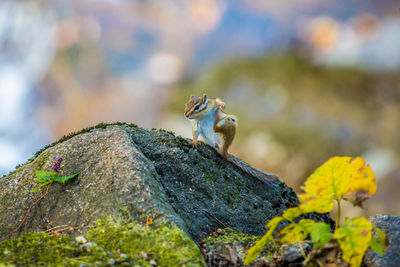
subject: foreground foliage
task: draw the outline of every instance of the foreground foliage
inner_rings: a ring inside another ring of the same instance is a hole
[[[151,266],[155,264],[159,266],[203,266],[204,262],[201,253],[197,246],[174,225],[164,221],[152,224],[142,224],[133,220],[127,220],[104,218],[96,223],[95,227],[89,231],[86,237],[81,236],[75,239],[68,236],[56,236],[43,233],[32,233],[24,234],[17,238],[4,241],[0,245],[0,265],[6,264],[15,265],[32,265],[55,266],[65,265],[72,266],[104,266],[117,264],[127,266]]]
[[[268,231],[249,251],[243,263],[248,264],[254,260],[268,243],[274,240],[279,243],[294,244],[301,242],[310,236],[314,244],[314,248],[319,248],[331,241],[337,242],[342,251],[342,259],[350,264],[350,266],[360,266],[364,253],[369,246],[376,252],[383,255],[385,244],[385,235],[382,231],[375,227],[366,218],[346,218],[344,225],[338,228],[340,216],[340,204],[341,200],[351,201],[354,205],[361,206],[364,201],[376,192],[376,186],[375,177],[373,172],[369,165],[365,165],[365,160],[361,158],[341,157],[334,157],[329,160],[314,172],[307,180],[303,188],[304,192],[299,197],[301,203],[299,207],[291,208],[283,212],[282,216],[278,216],[272,219],[267,225]],[[295,220],[300,215],[312,212],[317,212],[321,213],[330,212],[333,208],[336,200],[338,207],[338,215],[336,223],[335,231],[332,235],[328,224],[307,219]],[[278,227],[281,222],[287,222],[286,226],[279,230]]]

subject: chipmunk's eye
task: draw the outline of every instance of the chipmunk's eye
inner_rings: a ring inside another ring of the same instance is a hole
[[[196,105],[194,109],[194,110],[198,110],[199,109],[199,105]]]

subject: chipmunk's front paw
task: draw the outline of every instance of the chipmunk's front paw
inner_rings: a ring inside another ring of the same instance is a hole
[[[216,100],[216,104],[219,108],[224,109],[226,108],[226,104],[222,101],[220,100],[222,99],[217,98]]]

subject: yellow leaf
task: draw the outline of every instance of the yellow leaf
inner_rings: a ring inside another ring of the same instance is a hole
[[[268,222],[267,227],[269,229],[273,228],[274,230],[283,219],[284,221],[284,218],[280,216],[276,216],[278,217],[275,217]]]
[[[256,243],[256,244],[249,249],[243,263],[244,265],[248,265],[249,264],[257,258],[257,257],[262,251],[266,246],[268,243],[273,241],[272,235],[276,227],[279,223],[278,221],[275,226],[275,227],[270,228],[266,234],[259,240]],[[283,217],[278,217],[281,218]]]
[[[298,207],[292,207],[294,208],[290,208],[284,211],[282,215],[283,218],[290,221],[294,220],[295,218],[302,214],[302,210]]]
[[[340,157],[333,157],[316,170],[307,180],[302,188],[305,192],[298,197],[301,203],[299,207],[291,208],[283,212],[282,216],[278,216],[272,219],[267,225],[268,231],[261,240],[256,243],[249,251],[245,259],[245,265],[248,264],[256,258],[268,242],[273,240],[273,234],[280,222],[286,220],[292,222],[280,231],[280,237],[279,241],[282,243],[294,244],[303,240],[309,235],[315,223],[314,221],[307,219],[300,220],[298,223],[294,223],[294,219],[302,214],[313,212],[325,213],[331,211],[334,206],[334,201],[339,201],[349,194],[353,203],[359,204],[370,195],[374,194],[376,190],[376,186],[374,174],[372,170],[369,166],[365,166],[365,162],[362,158]],[[345,225],[337,230],[334,237],[337,239],[343,251],[343,259],[347,261],[354,266],[358,266],[360,262],[371,237],[371,224],[363,218],[346,221]],[[328,233],[319,233],[323,230],[317,229],[314,238],[323,242],[328,242],[332,236]],[[382,251],[384,241],[381,237],[378,241],[372,243],[378,251]],[[357,246],[358,243],[362,243],[362,245]]]
[[[366,191],[370,195],[374,194],[376,190],[375,178],[372,170],[369,166],[365,166],[365,160],[361,158],[341,157],[333,157],[326,162],[313,173],[307,180],[302,188],[305,192],[298,197],[301,203],[300,208],[305,212],[329,212],[334,206],[334,200],[341,200],[345,194],[353,194],[360,190]]]
[[[342,259],[350,264],[351,267],[357,267],[361,265],[362,260],[364,253],[369,246],[372,235],[372,231],[373,225],[364,217],[358,218],[346,219],[344,225],[336,230],[334,234],[334,238],[338,241],[340,247],[343,253]]]
[[[301,203],[300,208],[304,213],[316,212],[321,213],[325,213],[331,211],[334,206],[334,204],[332,194],[328,194],[320,196],[317,198],[313,196],[312,196],[304,194],[298,196]]]
[[[310,219],[303,219],[296,223],[291,223],[281,230],[280,235],[280,242],[283,243],[291,244],[292,245],[302,241],[306,238],[311,231],[312,229],[313,224],[316,222]]]
[[[354,173],[350,182],[347,194],[350,193],[352,194],[358,191],[362,190],[366,192],[370,195],[371,195],[375,194],[377,187],[375,179],[375,176],[372,170],[369,165],[365,166],[365,160],[361,158],[357,158],[352,162],[357,162],[357,167],[359,167],[358,170]]]

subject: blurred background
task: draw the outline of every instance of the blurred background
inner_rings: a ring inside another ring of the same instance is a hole
[[[290,0],[232,0],[163,0],[73,0],[13,1],[1,0],[0,5],[0,175],[6,174],[32,156],[34,152],[64,135],[101,122],[126,121],[147,128],[163,128],[187,137],[191,137],[191,125],[183,116],[184,104],[191,94],[199,95],[205,93],[210,97],[219,97],[227,103],[227,112],[237,115],[240,128],[230,152],[265,171],[277,174],[299,193],[301,185],[314,169],[334,155],[362,156],[369,162],[375,172],[378,183],[378,192],[367,204],[365,210],[346,208],[347,215],[386,213],[400,214],[400,137],[400,3],[396,0]]]

